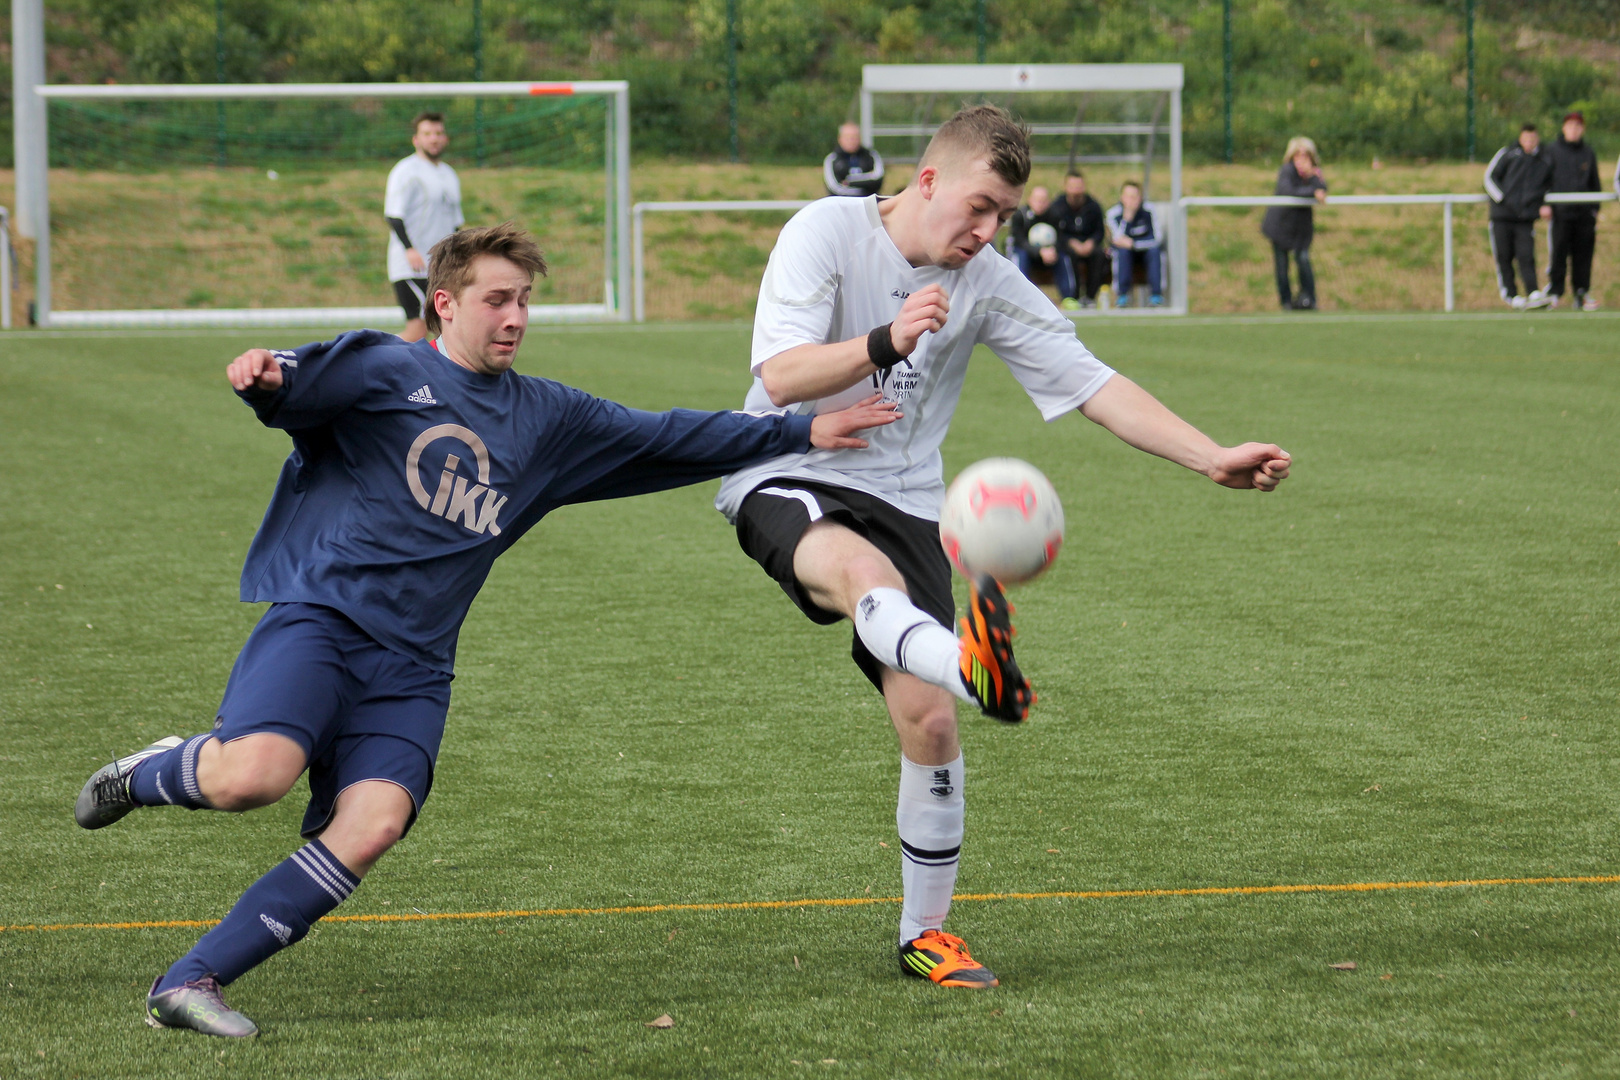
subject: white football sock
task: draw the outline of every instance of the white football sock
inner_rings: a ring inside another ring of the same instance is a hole
[[[948,690],[964,701],[974,700],[962,680],[960,672],[961,647],[956,635],[914,604],[903,591],[891,588],[876,588],[862,597],[856,606],[855,627],[861,641],[874,657],[887,666]]]
[[[965,774],[962,756],[940,767],[918,765],[902,755],[897,820],[902,849],[903,904],[899,939],[902,945],[920,936],[925,929],[941,929],[949,909],[956,878],[965,824],[965,804],[962,790]]]

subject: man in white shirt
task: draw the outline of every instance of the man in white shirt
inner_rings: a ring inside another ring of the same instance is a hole
[[[880,391],[903,417],[873,433],[860,456],[834,450],[787,455],[725,478],[716,505],[737,527],[740,542],[815,623],[855,622],[852,656],[885,698],[902,753],[898,821],[904,889],[899,956],[902,971],[947,986],[988,987],[999,983],[958,937],[943,933],[964,835],[963,764],[957,729],[955,699],[969,700],[999,720],[1022,721],[1033,699],[1012,655],[1007,604],[993,579],[974,581],[962,639],[955,636],[949,565],[939,544],[937,518],[944,487],[940,451],[975,344],[985,344],[1006,363],[1049,422],[1075,409],[1132,445],[1204,474],[1223,486],[1271,491],[1288,474],[1289,456],[1273,444],[1221,447],[1091,355],[1050,301],[990,245],[999,227],[1018,209],[1029,171],[1028,130],[996,106],[966,107],[939,129],[919,162],[913,183],[894,198],[825,199],[801,211],[784,228],[764,274],[756,315],[746,411],[820,413]]]
[[[420,112],[413,121],[413,153],[396,164],[388,175],[383,212],[391,230],[387,256],[389,277],[407,320],[403,340],[416,342],[427,335],[423,313],[428,275],[427,251],[463,224],[459,180],[454,170],[440,159],[449,142],[441,113]]]

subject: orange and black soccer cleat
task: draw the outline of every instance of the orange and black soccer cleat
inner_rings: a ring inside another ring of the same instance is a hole
[[[928,979],[941,986],[971,988],[987,988],[999,986],[999,981],[992,971],[973,960],[963,939],[938,930],[928,929],[919,937],[901,946],[899,951],[900,967],[905,974]]]
[[[968,616],[962,620],[960,674],[964,685],[986,715],[1008,723],[1017,723],[1026,720],[1034,697],[1013,656],[1011,641],[1014,633],[1010,620],[1011,609],[998,583],[987,574],[971,582]]]

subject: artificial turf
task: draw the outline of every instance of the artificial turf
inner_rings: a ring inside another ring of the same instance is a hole
[[[1069,540],[1052,572],[1018,592],[1021,660],[1041,697],[1029,725],[1008,728],[963,712],[970,825],[958,891],[978,894],[1617,874],[1616,587],[1620,548],[1617,320],[1562,314],[1504,319],[1086,323],[1087,343],[1219,440],[1276,440],[1295,455],[1295,475],[1276,496],[1231,492],[1131,450],[1077,417],[1046,426],[993,357],[976,362],[946,453],[947,472],[992,453],[1021,455],[1045,469],[1066,501]],[[1589,1076],[1618,1074],[1620,883],[1308,894],[959,901],[950,924],[1004,980],[997,991],[948,992],[900,977],[894,954],[895,905],[326,924],[229,990],[265,1034],[236,1044],[140,1024],[146,985],[200,933],[195,928],[0,930],[0,1076],[23,1076],[1251,1076]],[[879,701],[847,659],[848,628],[813,628],[743,554],[711,504],[713,486],[557,512],[500,562],[468,619],[435,793],[416,827],[339,914],[443,913],[896,895],[895,748]],[[257,609],[236,603],[236,575],[288,443],[232,398],[221,369],[241,347],[308,339],[283,333],[208,336],[12,335],[0,344],[0,926],[218,918],[251,880],[295,847],[301,794],[247,816],[150,810],[96,834],[76,829],[69,810],[82,780],[112,753],[205,727]],[[519,366],[645,407],[735,407],[744,392],[748,329],[532,330]]]

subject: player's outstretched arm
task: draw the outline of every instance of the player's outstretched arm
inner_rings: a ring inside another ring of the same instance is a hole
[[[1149,393],[1124,376],[1116,374],[1080,408],[1081,413],[1136,448],[1170,460],[1209,477],[1218,484],[1233,488],[1272,491],[1288,476],[1291,459],[1287,452],[1274,444],[1250,443],[1224,448],[1172,412]]]
[[[278,389],[283,385],[282,369],[276,357],[267,349],[251,349],[237,357],[227,366],[227,376],[234,390],[240,392],[252,389],[269,393]]]
[[[823,345],[800,345],[781,352],[760,365],[760,378],[774,406],[781,407],[835,395],[870,377],[879,368],[878,363],[909,357],[924,333],[936,332],[945,325],[950,307],[944,288],[933,284],[907,297],[897,318],[889,325],[889,337],[896,357],[873,357],[869,336]]]

